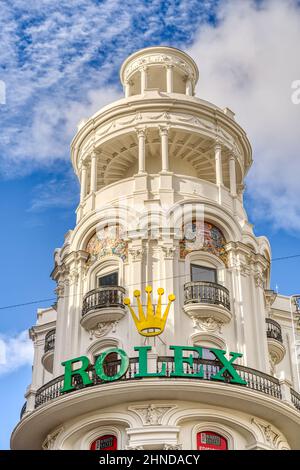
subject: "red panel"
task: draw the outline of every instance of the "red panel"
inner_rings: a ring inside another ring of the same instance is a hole
[[[117,438],[113,435],[104,435],[100,437],[99,437],[91,443],[90,450],[106,450],[104,451],[111,450],[117,450]]]
[[[228,446],[227,441],[224,437],[216,433],[209,431],[205,431],[197,433],[197,450],[228,450]]]

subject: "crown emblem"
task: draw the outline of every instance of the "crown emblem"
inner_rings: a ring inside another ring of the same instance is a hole
[[[141,303],[140,295],[141,295],[139,290],[134,290],[134,297],[137,299],[138,313],[139,316],[136,315],[133,309],[130,304],[130,298],[124,298],[124,304],[128,306],[132,316],[135,324],[140,334],[147,337],[160,335],[164,330],[170,308],[171,304],[175,299],[175,295],[171,293],[168,297],[168,304],[162,316],[162,302],[161,300],[164,293],[164,288],[157,288],[158,300],[156,309],[152,303],[151,297],[152,287],[148,286],[144,289],[147,294],[147,311],[144,315],[143,307]]]

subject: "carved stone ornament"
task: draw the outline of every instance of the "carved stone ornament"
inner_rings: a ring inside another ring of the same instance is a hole
[[[177,249],[178,248],[171,246],[173,247],[163,246],[162,245],[162,249],[164,256],[165,259],[174,259]]]
[[[137,450],[144,450],[144,447],[142,446],[137,446],[139,445],[135,446],[131,446],[129,445],[125,447],[125,450],[134,450],[132,451]]]
[[[200,130],[203,130],[207,132],[214,138],[216,133],[216,129],[215,124],[202,118],[200,119],[196,116],[189,114],[179,113],[175,112],[171,113],[163,112],[158,113],[148,111],[150,112],[137,113],[133,113],[123,118],[119,118],[114,121],[112,121],[105,123],[97,129],[95,134],[97,139],[113,133],[116,129],[124,129],[124,125],[132,125],[136,128],[136,124],[143,126],[152,121],[160,122],[161,125],[169,122],[181,124],[188,124]],[[230,133],[221,130],[219,138],[220,144],[232,147],[235,144]],[[241,155],[238,149],[238,155],[240,161],[241,159]]]
[[[63,431],[63,427],[62,427],[60,428],[59,428],[53,432],[47,435],[46,439],[45,440],[42,445],[42,449],[45,450],[54,450],[55,448],[55,443],[59,434]]]
[[[269,289],[265,289],[264,292],[265,300],[268,311],[269,310],[273,304],[277,296],[277,293],[273,290]]]
[[[273,429],[271,425],[261,421],[259,421],[252,417],[251,422],[254,424],[259,428],[262,433],[264,437],[266,442],[274,448],[278,448],[278,445],[281,439],[279,434]]]
[[[182,450],[182,444],[165,444],[163,448],[163,450]]]
[[[140,57],[136,59],[131,61],[126,68],[125,73],[125,80],[128,80],[130,77],[136,70],[151,64],[162,63],[166,65],[170,65],[175,66],[179,68],[189,77],[195,81],[195,75],[194,71],[188,63],[182,59],[177,57],[170,54],[162,53],[154,53],[147,56]]]
[[[55,293],[57,297],[57,299],[58,299],[64,296],[65,290],[65,284],[61,281],[59,281],[56,288],[55,289]]]
[[[263,273],[259,272],[257,272],[254,276],[256,286],[262,288],[264,288],[265,282],[265,281]]]
[[[141,419],[144,425],[161,425],[162,419],[166,412],[173,408],[174,408],[174,406],[149,404],[148,406],[141,406],[131,407],[127,408],[131,411],[134,411]]]
[[[142,261],[145,249],[141,247],[134,247],[136,248],[131,248],[130,247],[129,252],[132,257],[134,261]]]
[[[202,331],[212,333],[218,332],[216,333],[222,333],[221,328],[222,330],[222,322],[216,320],[212,317],[206,317],[202,318],[192,317],[193,323],[193,327],[195,331]]]
[[[90,330],[90,339],[91,341],[94,337],[96,338],[100,338],[104,336],[110,332],[111,330],[114,334],[115,333],[117,324],[119,322],[115,321],[109,321],[105,322],[99,322],[94,330]]]
[[[251,269],[249,265],[245,263],[241,263],[239,266],[240,274],[245,277],[248,277],[251,273]]]
[[[70,274],[69,278],[70,284],[74,284],[78,281],[79,275],[78,271],[74,269],[73,269]]]

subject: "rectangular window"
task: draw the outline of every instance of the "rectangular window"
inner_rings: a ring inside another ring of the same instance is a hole
[[[206,281],[210,282],[217,283],[217,270],[215,269],[193,264],[191,264],[191,281],[195,282],[196,281]]]
[[[107,275],[102,276],[98,278],[98,285],[99,287],[106,286],[118,286],[118,272],[116,271]]]

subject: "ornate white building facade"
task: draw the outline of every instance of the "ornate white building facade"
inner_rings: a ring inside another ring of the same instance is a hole
[[[123,63],[120,74],[126,97],[107,106],[80,124],[71,146],[72,163],[81,185],[76,227],[67,233],[62,248],[55,250],[55,264],[52,276],[57,284],[57,303],[54,307],[38,310],[37,324],[29,330],[34,347],[32,382],[28,388],[20,420],[12,434],[11,447],[15,449],[300,449],[300,412],[299,373],[295,344],[300,329],[297,303],[270,290],[270,246],[266,237],[255,237],[243,205],[244,179],[252,163],[251,145],[229,108],[221,109],[194,96],[199,71],[193,60],[180,50],[166,47],[152,47],[136,52]],[[170,310],[166,321],[161,319],[162,331],[155,331],[152,307],[145,292],[148,285],[153,288],[152,299],[158,316],[159,303],[157,289],[164,288],[161,309],[165,312],[168,295],[175,294],[169,303]],[[222,365],[213,350],[225,351],[242,383],[235,383],[229,370],[214,380]],[[65,363],[75,358],[72,371],[87,363],[82,374],[71,374],[70,389],[66,390]],[[148,376],[137,377],[142,366],[138,357],[142,346],[146,350]],[[181,374],[174,358],[174,345],[184,347]],[[129,297],[133,309],[139,317],[136,325],[124,297]],[[122,360],[120,349],[130,358],[121,375]],[[96,359],[101,358],[102,376],[95,367]],[[139,313],[135,302],[142,301]]]

